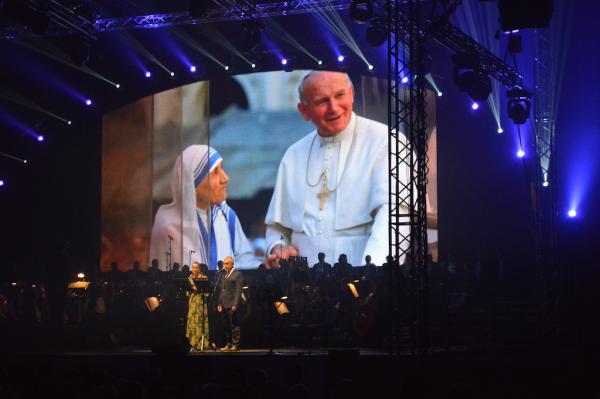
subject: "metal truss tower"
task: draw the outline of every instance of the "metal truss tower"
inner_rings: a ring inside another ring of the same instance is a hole
[[[537,42],[535,60],[534,77],[535,85],[534,106],[535,140],[536,157],[535,180],[536,206],[535,210],[536,224],[536,268],[540,299],[544,310],[553,309],[558,302],[558,297],[561,291],[558,283],[564,279],[560,272],[555,256],[556,243],[555,230],[556,200],[556,187],[554,156],[556,109],[556,98],[554,88],[557,83],[557,74],[556,61],[552,41],[551,28],[536,30],[536,36]],[[543,316],[550,316],[547,312]]]
[[[389,193],[390,197],[389,232],[389,254],[397,260],[388,262],[390,280],[392,331],[391,350],[396,352],[403,327],[408,327],[413,344],[413,349],[419,353],[426,347],[426,332],[428,292],[427,281],[427,235],[426,216],[427,152],[425,114],[424,44],[419,34],[422,30],[421,5],[418,0],[401,1],[391,0],[387,3],[388,51],[388,96],[389,168]],[[409,290],[406,297],[410,298],[409,315],[401,315],[400,293],[405,289]],[[403,275],[408,279],[408,284],[402,285]],[[407,320],[408,326],[403,325],[402,320]],[[403,85],[402,79],[409,80]]]

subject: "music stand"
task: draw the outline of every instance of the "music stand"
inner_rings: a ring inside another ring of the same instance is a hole
[[[212,292],[208,278],[203,278],[205,279],[193,279],[193,281],[197,289],[197,292],[202,293],[207,293],[207,294]]]

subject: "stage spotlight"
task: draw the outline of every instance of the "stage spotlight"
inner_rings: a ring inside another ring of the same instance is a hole
[[[120,84],[118,83],[116,83],[115,86],[117,89],[120,88]]]
[[[171,77],[174,77],[175,75],[175,73],[171,71],[170,73],[169,73]]]
[[[152,75],[150,71],[146,71],[145,73],[145,77],[148,78],[150,78]]]
[[[229,70],[229,66],[227,65],[224,66],[225,71],[228,71]]]
[[[191,67],[190,65],[190,72],[194,73],[195,71],[196,73],[196,66],[192,65]]]
[[[29,7],[29,2],[17,0],[5,0],[0,2],[0,12],[10,19],[14,19],[19,22],[27,26],[35,34],[43,34],[47,29],[49,22],[49,17]]]
[[[370,64],[369,63],[368,68],[369,70],[373,70],[374,68],[374,66]]]
[[[92,105],[92,101],[91,99],[87,99],[85,102],[86,106],[90,106]]]
[[[543,28],[548,26],[552,17],[553,11],[553,0],[530,0],[526,1],[516,0],[498,0],[498,7],[502,30],[506,32],[524,28]]]
[[[242,27],[242,32],[240,36],[240,41],[239,45],[240,49],[244,52],[249,52],[253,50],[261,43],[262,37],[262,31],[264,27],[260,21],[250,21],[245,23]]]
[[[501,128],[503,127],[498,127],[497,132],[499,134],[501,134],[505,131]]]
[[[343,55],[339,55],[337,58],[338,62],[343,62],[345,58]]]
[[[490,77],[484,72],[481,69],[479,58],[475,55],[471,54],[457,54],[453,56],[454,67],[453,72],[454,82],[459,91],[465,92],[476,102],[481,102],[487,100],[492,90],[492,85]]]
[[[367,43],[373,47],[378,47],[382,45],[386,42],[387,38],[387,31],[383,23],[379,22],[374,22],[376,23],[372,23],[366,31],[366,39]]]
[[[443,92],[439,91],[437,93],[438,98],[439,97],[443,96]]]
[[[85,278],[85,274],[83,272],[79,272],[77,275],[77,278],[80,280],[84,280]]]
[[[288,60],[285,58],[284,57],[281,61],[282,66],[283,65],[287,65],[288,64]]]
[[[350,10],[350,14],[353,22],[360,24],[367,23],[373,16],[373,4],[371,0],[355,0],[351,3]]]
[[[72,124],[72,121],[68,120],[70,121],[67,121],[67,124],[70,125]]]
[[[207,1],[199,0],[191,0],[189,6],[189,12],[192,17],[196,18],[200,18],[204,17],[207,12],[211,7],[211,2]]]
[[[41,142],[44,141],[44,136],[40,135],[37,137],[37,141]]]
[[[577,216],[577,213],[575,209],[572,209],[568,211],[568,216],[571,218],[573,218]]]
[[[27,164],[28,162],[25,158],[23,161],[24,164]]]
[[[402,76],[401,83],[405,84],[408,83],[409,79],[407,76],[404,76],[403,78]]]
[[[323,61],[322,60],[318,60],[317,64],[321,66],[322,64],[323,66]]]
[[[255,69],[256,68],[256,64],[252,63],[251,66],[252,69]]]
[[[543,187],[547,187],[549,186],[549,182],[547,181],[543,181],[542,185]]]
[[[507,97],[509,98],[507,107],[508,113],[509,118],[513,120],[515,124],[520,125],[525,123],[530,116],[531,106],[531,93],[525,90],[517,89],[508,92]]]
[[[474,110],[478,110],[479,108],[480,107],[478,102],[472,102],[471,107]]]
[[[2,180],[0,180],[0,186],[4,186],[4,181]]]
[[[517,153],[517,157],[522,158],[525,156],[525,152],[521,149],[519,149]]]

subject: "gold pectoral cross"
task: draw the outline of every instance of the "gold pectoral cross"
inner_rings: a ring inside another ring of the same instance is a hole
[[[322,174],[323,182],[322,189],[318,194],[317,192],[317,196],[319,199],[319,209],[323,211],[325,203],[329,195],[328,185],[327,180],[327,169],[325,169]]]

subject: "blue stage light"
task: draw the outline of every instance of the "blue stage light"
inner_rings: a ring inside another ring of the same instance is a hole
[[[572,209],[568,211],[568,216],[571,218],[573,218],[577,216],[577,213],[575,209]]]
[[[521,149],[519,149],[517,153],[517,157],[522,158],[525,156],[525,152]]]
[[[337,58],[338,62],[343,62],[345,58],[343,55],[339,55]]]
[[[191,67],[190,65],[190,72],[194,73],[195,71],[196,73],[196,66],[192,65]]]
[[[44,136],[40,135],[37,137],[38,142],[39,141],[40,142],[44,141]]]
[[[283,65],[287,65],[288,61],[286,58],[284,58],[281,60],[281,64]]]
[[[145,73],[145,77],[148,78],[150,78],[152,75],[150,71],[146,71]]]
[[[87,99],[85,102],[85,103],[87,106],[91,106],[92,105],[92,101],[91,99]]]
[[[471,105],[471,108],[474,110],[478,110],[479,108],[479,103],[475,102],[474,101]]]

